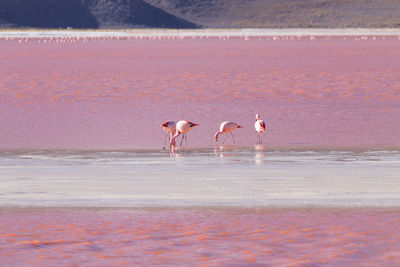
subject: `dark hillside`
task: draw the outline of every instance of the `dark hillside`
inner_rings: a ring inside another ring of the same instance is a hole
[[[141,0],[0,0],[0,26],[7,27],[27,27],[50,28],[124,28],[147,27],[188,28],[194,28],[198,26],[185,20],[170,14]]]
[[[170,13],[188,20],[205,27],[250,28],[254,27],[265,28],[345,28],[349,27],[356,28],[396,28],[400,27],[400,0],[145,0],[145,1]]]
[[[0,0],[0,27],[77,28],[187,28],[195,28],[199,27],[210,28],[349,28],[400,28],[400,0]]]
[[[103,28],[116,28],[145,27],[168,28],[197,28],[197,25],[176,16],[170,14],[141,0],[81,0],[88,8],[99,24]]]
[[[52,27],[61,28],[71,27],[78,28],[98,28],[98,23],[86,6],[79,0],[56,1],[52,0],[0,0],[0,16],[1,20],[6,21],[12,25],[45,28],[52,24]]]

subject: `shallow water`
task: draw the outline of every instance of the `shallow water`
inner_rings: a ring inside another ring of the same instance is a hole
[[[23,42],[0,40],[0,149],[159,149],[163,140],[162,121],[187,119],[201,124],[187,135],[190,147],[213,147],[214,135],[222,121],[232,120],[246,127],[235,132],[237,143],[242,146],[252,146],[256,141],[256,133],[253,128],[255,114],[259,113],[267,123],[266,144],[270,147],[296,149],[398,149],[400,145],[400,79],[400,39],[393,37],[341,37],[298,38],[286,39],[272,37],[216,39],[129,39],[125,40],[101,39],[30,38]]]
[[[400,241],[400,200],[399,195],[400,151],[316,151],[270,150],[262,146],[247,148],[227,146],[205,149],[177,149],[174,154],[159,150],[123,151],[12,151],[0,153],[0,264],[6,266],[121,266],[144,265],[177,266],[187,265],[236,266],[260,265],[277,266],[349,266],[392,266],[400,264],[398,245]]]
[[[0,264],[7,266],[191,265],[234,266],[265,264],[273,266],[368,266],[399,266],[400,175],[400,83],[399,36],[288,37],[231,38],[135,39],[42,38],[0,41]],[[160,127],[161,121],[187,119],[201,124],[188,134],[189,148],[176,150],[174,154],[161,150],[164,135]],[[239,146],[214,146],[213,136],[223,120],[234,120],[246,127],[234,133]],[[257,139],[253,125],[256,112],[268,123],[264,146],[253,146]]]
[[[32,152],[2,152],[0,156],[1,206],[111,206],[124,207],[169,206],[239,206],[243,207],[260,206],[340,206],[400,206],[400,175],[400,151],[272,151],[262,146],[251,148],[242,148],[231,146],[206,149],[181,149],[172,154],[166,151],[157,150],[139,151],[40,151]]]

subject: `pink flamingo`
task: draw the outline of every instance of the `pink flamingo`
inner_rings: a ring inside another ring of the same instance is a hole
[[[175,134],[176,130],[176,123],[173,121],[166,121],[162,123],[161,126],[166,133],[164,141],[163,150],[165,149],[166,140],[168,135],[171,135],[168,138],[170,143],[172,139]],[[175,144],[174,142],[173,144]]]
[[[256,114],[255,129],[258,133],[258,144],[262,144],[262,138],[261,134],[265,132],[266,126],[265,122],[262,120],[260,118],[259,114]]]
[[[180,143],[180,146],[182,146],[183,140],[184,138],[187,146],[187,138],[186,133],[190,131],[193,127],[198,126],[200,125],[189,121],[183,120],[180,121],[178,121],[176,125],[176,129],[177,131],[171,140],[170,145],[174,145],[175,144],[175,140],[178,136],[182,134],[182,139]]]
[[[223,133],[226,133],[225,139],[223,140],[223,144],[224,144],[227,138],[227,133],[231,133],[231,136],[234,144],[235,144],[235,140],[232,131],[233,131],[239,128],[243,128],[243,126],[241,126],[234,122],[230,121],[224,121],[226,122],[222,122],[220,126],[220,131],[217,132],[214,137],[217,143],[218,141],[218,136]]]

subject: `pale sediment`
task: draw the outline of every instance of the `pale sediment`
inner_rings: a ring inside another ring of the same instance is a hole
[[[8,38],[12,37],[17,38],[32,37],[30,38],[67,37],[123,37],[127,38],[144,37],[180,37],[184,38],[189,37],[248,37],[289,36],[294,36],[298,37],[305,36],[400,36],[400,29],[396,28],[369,29],[365,28],[319,29],[321,28],[309,29],[294,28],[292,29],[274,29],[269,29],[138,29],[102,30],[42,30],[38,29],[24,30],[6,29],[0,30],[0,38]]]

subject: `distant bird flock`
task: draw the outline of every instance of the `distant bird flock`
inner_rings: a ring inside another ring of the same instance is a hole
[[[329,35],[311,35],[302,29],[298,32],[294,32],[284,33],[280,30],[281,36],[276,32],[265,32],[261,31],[243,32],[243,29],[238,32],[232,31],[219,32],[215,31],[180,31],[176,32],[172,31],[153,31],[153,30],[125,32],[104,32],[100,31],[84,32],[71,30],[51,32],[53,31],[41,32],[30,31],[17,33],[13,32],[11,37],[8,32],[0,33],[0,41],[16,41],[20,44],[24,44],[30,42],[36,42],[42,44],[50,44],[55,43],[64,44],[81,43],[79,42],[87,43],[93,41],[101,41],[103,42],[116,40],[120,41],[131,40],[165,40],[198,39],[219,39],[225,41],[230,39],[237,38],[247,41],[255,40],[278,41],[312,40],[352,40],[359,41],[395,39],[400,40],[400,36],[395,32],[391,35],[387,36],[380,36],[380,31],[373,34],[370,31],[368,35],[358,34],[351,36],[355,32],[349,33],[333,33]]]
[[[176,123],[173,121],[166,121],[161,124],[162,129],[166,132],[163,148],[164,150],[166,147],[166,140],[168,139],[170,148],[175,147],[176,143],[176,138],[182,135],[180,146],[182,146],[184,140],[187,146],[187,133],[194,127],[200,125],[190,121],[185,120],[181,120]],[[219,136],[223,134],[226,135],[222,142],[224,145],[230,133],[233,144],[236,143],[233,135],[233,131],[244,127],[234,122],[230,121],[225,121],[220,124],[219,130],[214,136],[215,141],[218,143]],[[260,119],[259,114],[256,114],[256,118],[254,127],[258,134],[257,144],[262,144],[262,135],[266,130],[266,125],[264,121]]]

